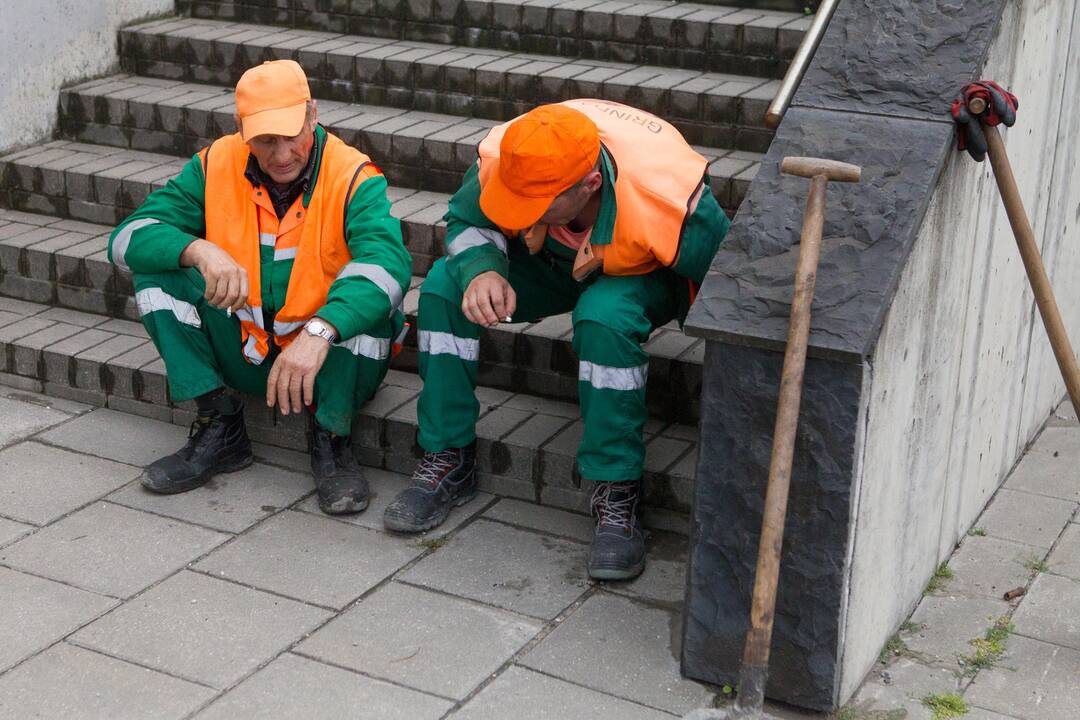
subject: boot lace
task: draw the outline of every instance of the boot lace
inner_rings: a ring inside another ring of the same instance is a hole
[[[413,473],[413,480],[430,488],[435,488],[446,475],[451,470],[458,464],[459,460],[457,450],[450,449],[437,452],[425,452],[422,460]]]
[[[614,487],[615,483],[603,482],[598,482],[592,495],[591,506],[592,513],[598,520],[598,525],[614,527],[627,531],[631,531],[633,527],[633,517],[636,498],[635,494],[621,489],[615,492]]]

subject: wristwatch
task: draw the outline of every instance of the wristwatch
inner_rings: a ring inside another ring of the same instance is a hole
[[[304,325],[305,331],[311,335],[322,338],[330,344],[334,343],[337,337],[336,332],[325,323],[318,318],[313,318]]]

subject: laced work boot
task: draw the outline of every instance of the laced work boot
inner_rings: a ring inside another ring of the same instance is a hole
[[[474,498],[477,492],[477,483],[475,471],[475,441],[464,448],[443,450],[439,452],[426,452],[414,470],[411,486],[399,493],[384,512],[384,525],[389,530],[405,533],[418,533],[434,528],[444,522],[452,507],[463,505]]]
[[[187,444],[176,452],[160,459],[145,468],[140,480],[143,487],[155,493],[172,494],[187,492],[205,484],[216,474],[237,471],[253,463],[253,455],[244,420],[242,402],[239,397],[223,396],[215,401],[212,407],[200,408],[197,418],[191,425]]]
[[[591,500],[592,513],[596,519],[592,544],[590,549],[588,570],[590,577],[600,580],[630,580],[641,574],[645,566],[645,541],[638,514],[641,480],[626,482],[597,482]]]
[[[324,513],[334,515],[358,513],[367,508],[369,501],[369,489],[363,470],[352,451],[350,437],[335,435],[324,429],[313,421],[310,431],[310,450],[311,468],[316,484],[319,507]]]

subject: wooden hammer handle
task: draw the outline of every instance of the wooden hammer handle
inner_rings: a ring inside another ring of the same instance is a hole
[[[781,171],[786,174],[810,178],[823,174],[829,181],[846,182],[859,182],[861,177],[861,168],[855,165],[827,159],[806,157],[785,157],[781,164]]]

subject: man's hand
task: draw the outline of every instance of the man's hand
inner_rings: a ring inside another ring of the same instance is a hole
[[[249,287],[247,272],[223,249],[205,239],[196,239],[187,246],[180,257],[180,265],[186,267],[196,267],[205,279],[206,289],[204,296],[210,304],[222,309],[231,308],[234,312],[240,309],[247,302]]]
[[[495,271],[488,271],[478,275],[471,281],[464,294],[462,302],[462,311],[471,322],[490,327],[512,316],[516,309],[516,294],[508,281]]]
[[[302,412],[303,407],[314,403],[314,387],[315,379],[327,356],[330,345],[325,339],[311,335],[302,329],[295,340],[286,347],[274,362],[268,378],[266,401],[269,408],[278,405],[283,415]]]

